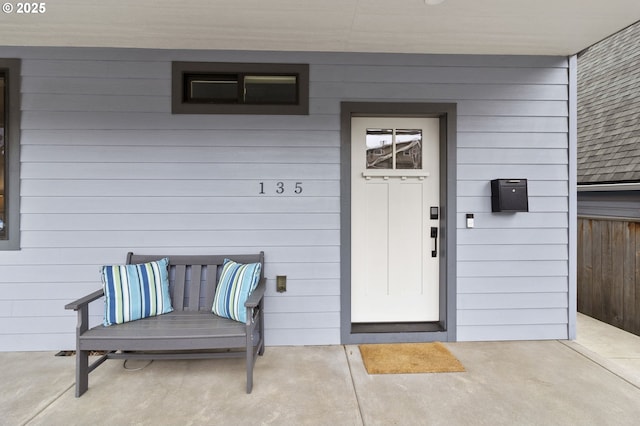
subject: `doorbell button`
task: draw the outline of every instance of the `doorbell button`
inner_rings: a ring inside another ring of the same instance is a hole
[[[469,228],[474,228],[474,214],[466,214],[466,227]]]

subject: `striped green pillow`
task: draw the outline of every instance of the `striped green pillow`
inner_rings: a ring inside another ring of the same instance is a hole
[[[261,263],[241,264],[225,258],[216,290],[212,310],[213,313],[219,316],[246,323],[246,312],[245,303],[248,297],[257,286],[260,279],[261,271]]]
[[[108,326],[166,313],[173,311],[169,293],[168,276],[168,270],[169,258],[164,258],[157,261],[142,264],[124,265],[110,265],[102,267],[101,272],[105,297],[105,304],[104,325]]]

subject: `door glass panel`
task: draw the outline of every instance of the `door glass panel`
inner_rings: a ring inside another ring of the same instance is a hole
[[[396,129],[396,169],[422,169],[422,129]]]
[[[367,150],[366,157],[366,161],[367,169],[393,169],[393,129],[366,129],[366,146]]]

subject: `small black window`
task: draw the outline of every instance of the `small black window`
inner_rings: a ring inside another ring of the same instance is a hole
[[[173,62],[172,112],[175,114],[308,114],[308,65],[300,64],[257,64]]]

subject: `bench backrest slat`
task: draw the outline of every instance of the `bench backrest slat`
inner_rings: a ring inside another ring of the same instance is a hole
[[[195,311],[199,309],[200,301],[200,297],[202,277],[203,269],[202,265],[191,265],[191,270],[189,288],[189,295],[188,304],[184,309],[190,311]]]
[[[179,310],[183,310],[184,308],[185,282],[186,284],[186,265],[170,265],[169,278],[170,276],[170,287],[174,291],[170,291],[172,302],[174,309]]]
[[[219,275],[220,267],[226,258],[242,263],[262,263],[261,279],[264,275],[264,253],[255,254],[231,255],[199,255],[191,256],[179,255],[175,256],[159,255],[142,255],[130,253],[127,256],[127,264],[134,264],[150,262],[165,257],[169,257],[169,281],[170,293],[174,310],[181,311],[211,310]]]
[[[207,267],[207,272],[205,288],[204,293],[204,297],[203,306],[213,306],[213,300],[214,300],[218,277],[218,265],[210,264]]]

